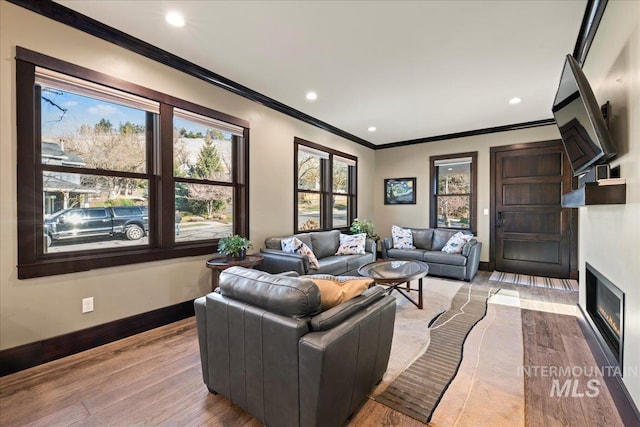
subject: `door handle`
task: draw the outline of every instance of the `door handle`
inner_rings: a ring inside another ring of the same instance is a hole
[[[496,227],[503,227],[503,218],[502,213],[500,210],[497,214],[497,218]]]

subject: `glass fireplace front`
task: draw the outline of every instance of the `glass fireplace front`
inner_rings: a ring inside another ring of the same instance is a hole
[[[586,265],[586,296],[587,312],[598,333],[601,343],[605,349],[608,349],[619,365],[622,367],[623,342],[624,298],[624,293],[588,263]]]

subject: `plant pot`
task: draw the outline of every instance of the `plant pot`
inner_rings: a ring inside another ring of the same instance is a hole
[[[231,255],[227,255],[227,261],[241,261],[245,259],[246,259],[246,250],[241,250],[237,256]]]

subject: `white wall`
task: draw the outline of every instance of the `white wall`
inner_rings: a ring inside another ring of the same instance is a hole
[[[361,217],[373,217],[373,198],[368,183],[373,181],[374,151],[301,122],[152,61],[4,1],[0,1],[0,319],[0,349],[5,349],[89,327],[193,299],[206,293],[209,288],[210,272],[203,265],[208,256],[185,258],[27,280],[17,280],[16,155],[15,47],[20,46],[202,105],[249,121],[251,126],[250,143],[250,238],[259,249],[266,236],[293,232],[293,140],[295,136],[357,156],[359,160],[359,184],[358,210]],[[95,312],[81,315],[81,298],[89,296],[95,297]]]
[[[610,130],[620,155],[611,165],[620,165],[621,175],[627,182],[627,203],[623,205],[607,205],[582,207],[579,211],[579,233],[580,303],[584,308],[586,303],[584,273],[584,264],[588,262],[623,291],[626,299],[624,326],[624,367],[627,373],[623,379],[625,384],[636,404],[640,406],[640,204],[640,1],[609,1],[593,44],[588,54],[583,69],[593,88],[600,105],[610,100],[613,115]]]
[[[557,127],[554,125],[535,128],[489,134],[386,149],[376,151],[375,177],[373,182],[375,206],[375,221],[377,233],[384,237],[391,235],[391,225],[418,227],[429,227],[429,194],[430,156],[478,151],[477,238],[483,245],[480,261],[489,262],[490,217],[482,214],[484,209],[490,209],[490,148],[507,145],[560,139]],[[416,205],[384,205],[384,178],[417,177]]]

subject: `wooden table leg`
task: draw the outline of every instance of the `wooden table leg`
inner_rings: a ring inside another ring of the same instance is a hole
[[[211,290],[212,292],[218,287],[219,283],[220,271],[216,269],[211,269]]]
[[[423,309],[423,278],[420,278],[418,282],[418,307],[419,309]]]

